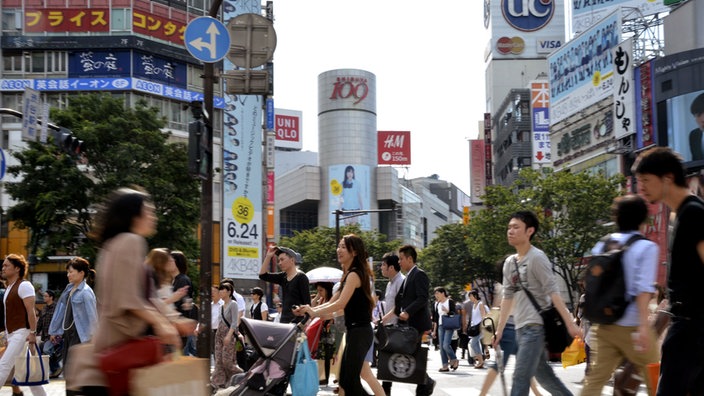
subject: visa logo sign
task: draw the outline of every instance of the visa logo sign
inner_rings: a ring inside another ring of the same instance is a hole
[[[537,52],[540,53],[549,53],[561,47],[562,45],[562,41],[560,40],[537,40]]]

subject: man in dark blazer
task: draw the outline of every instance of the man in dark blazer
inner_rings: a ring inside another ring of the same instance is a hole
[[[394,311],[398,316],[400,321],[405,321],[410,326],[415,328],[421,336],[432,329],[432,325],[429,308],[429,279],[426,273],[416,266],[417,254],[415,248],[411,245],[405,245],[399,248],[399,263],[402,271],[406,272],[406,277],[395,299],[395,306]],[[426,374],[426,379],[425,384],[419,384],[416,389],[416,396],[427,396],[432,395],[436,382]]]

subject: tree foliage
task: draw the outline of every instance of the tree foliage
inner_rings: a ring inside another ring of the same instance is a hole
[[[420,252],[419,261],[428,274],[432,285],[445,287],[453,298],[462,301],[462,297],[467,284],[471,284],[480,279],[475,285],[490,286],[483,284],[482,280],[492,278],[493,268],[492,264],[470,253],[471,228],[462,224],[447,224],[436,230],[437,237],[433,239],[429,245]],[[484,294],[488,294],[489,290],[483,290]]]
[[[574,173],[566,171],[543,174],[532,169],[525,169],[520,172],[517,181],[509,188],[498,186],[489,186],[483,200],[486,209],[478,212],[471,220],[470,226],[469,250],[472,256],[490,263],[500,260],[507,254],[515,253],[507,243],[506,230],[510,214],[518,210],[532,210],[538,215],[540,222],[539,233],[533,238],[533,244],[544,251],[553,263],[556,274],[563,279],[571,293],[569,303],[574,304],[578,276],[583,257],[609,229],[604,226],[610,222],[610,208],[614,198],[619,195],[623,177],[619,175],[607,178],[602,173],[594,174],[586,172]]]
[[[87,149],[80,161],[51,144],[30,143],[26,150],[13,153],[20,163],[8,169],[10,175],[23,177],[20,182],[6,184],[9,194],[19,203],[9,210],[9,216],[20,227],[30,229],[32,245],[27,248],[41,256],[61,253],[95,257],[95,246],[84,237],[90,230],[90,213],[113,189],[133,185],[144,187],[153,197],[159,222],[156,236],[150,241],[151,245],[183,250],[189,257],[197,257],[197,243],[195,232],[199,216],[199,183],[189,176],[187,168],[187,146],[169,141],[171,133],[162,131],[166,124],[156,109],[139,100],[133,107],[127,106],[123,98],[102,94],[72,96],[66,109],[52,109],[51,116],[55,123],[71,130],[72,134],[85,142]],[[77,167],[77,161],[86,165]]]
[[[282,237],[279,245],[289,247],[300,253],[304,259],[300,269],[305,272],[321,266],[339,267],[336,254],[337,243],[336,238],[336,232],[334,228],[321,226],[314,229],[299,231],[295,231],[292,237]],[[399,240],[388,241],[385,235],[375,230],[371,231],[361,231],[357,225],[340,226],[340,236],[353,233],[359,236],[364,242],[368,256],[373,258],[374,262],[379,262],[384,254],[396,250],[401,244]],[[376,266],[374,270],[377,284],[386,284]]]

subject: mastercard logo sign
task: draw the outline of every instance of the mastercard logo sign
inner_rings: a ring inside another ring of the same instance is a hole
[[[522,53],[525,49],[525,43],[523,39],[519,37],[511,37],[513,38],[506,37],[502,37],[497,40],[496,44],[496,48],[499,53],[505,55],[513,54],[514,55],[518,55]]]

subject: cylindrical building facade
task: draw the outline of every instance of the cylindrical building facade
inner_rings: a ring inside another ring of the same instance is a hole
[[[334,227],[336,222],[334,211],[340,209],[346,212],[372,210],[378,209],[376,197],[377,135],[375,74],[366,71],[354,69],[340,69],[324,72],[318,76],[318,122],[319,156],[322,178],[321,209],[319,213],[319,224]],[[378,215],[361,212],[358,216],[350,213],[343,215],[339,225],[358,223],[364,231],[378,228]]]

